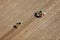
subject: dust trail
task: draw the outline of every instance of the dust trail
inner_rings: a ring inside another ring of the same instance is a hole
[[[21,31],[23,31],[21,30],[27,27],[25,26],[27,26],[36,19],[31,15],[32,18],[29,18],[28,22],[27,20],[25,24],[24,22],[24,25],[23,25],[18,29],[9,36],[5,38],[7,39],[3,39],[5,40],[10,40],[12,38]],[[47,5],[51,2],[50,0],[49,3]],[[45,7],[45,6],[44,5],[44,7]],[[49,7],[49,6],[48,5],[48,7]],[[17,32],[17,30],[18,30],[18,31]]]
[[[12,40],[10,39],[14,37],[14,36],[22,31],[23,28],[23,31],[25,27],[26,29],[26,25],[27,26],[36,19],[34,18],[36,17],[31,17],[33,18],[29,18],[29,20],[24,23],[20,28],[16,29],[16,31],[12,33],[10,34],[12,35],[10,35],[3,40]]]
[[[0,38],[0,40],[3,40],[10,35],[12,34],[10,33],[12,33],[17,29],[13,28],[5,34]]]
[[[5,40],[6,37],[8,39],[7,37],[11,36],[12,39],[13,35],[11,34],[15,33],[14,36],[19,33],[22,29],[24,29],[27,25],[29,25],[29,23],[31,23],[35,18],[31,18],[31,19],[29,18],[31,21],[28,20],[26,23],[24,23],[24,25],[21,26],[21,28],[19,30],[17,29],[18,31],[15,31],[15,29],[13,28],[1,37],[0,40]],[[24,26],[22,27],[22,26]],[[15,31],[15,32],[14,32]],[[12,35],[12,36],[11,35]]]
[[[15,31],[15,29],[12,28],[9,32],[6,33],[5,35],[0,38],[0,40],[4,40],[7,37],[7,39],[6,40],[8,40],[8,39],[10,40],[11,38],[13,38],[16,34],[18,34],[22,29],[26,28],[26,26],[27,26],[36,19],[33,17],[33,18],[29,18],[29,20],[28,21],[27,20],[25,24],[21,26],[21,28],[20,28]],[[18,31],[17,31],[18,30]],[[15,32],[14,31],[15,31]],[[13,35],[12,35],[13,34]]]

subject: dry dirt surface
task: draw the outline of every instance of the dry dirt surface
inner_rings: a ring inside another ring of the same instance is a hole
[[[0,0],[0,40],[60,40],[60,0]],[[47,13],[46,16],[40,18],[36,18],[34,15],[35,12],[40,10],[41,10],[42,10]],[[14,28],[13,25],[14,25],[18,22],[22,22],[21,23],[18,27],[19,28]]]

